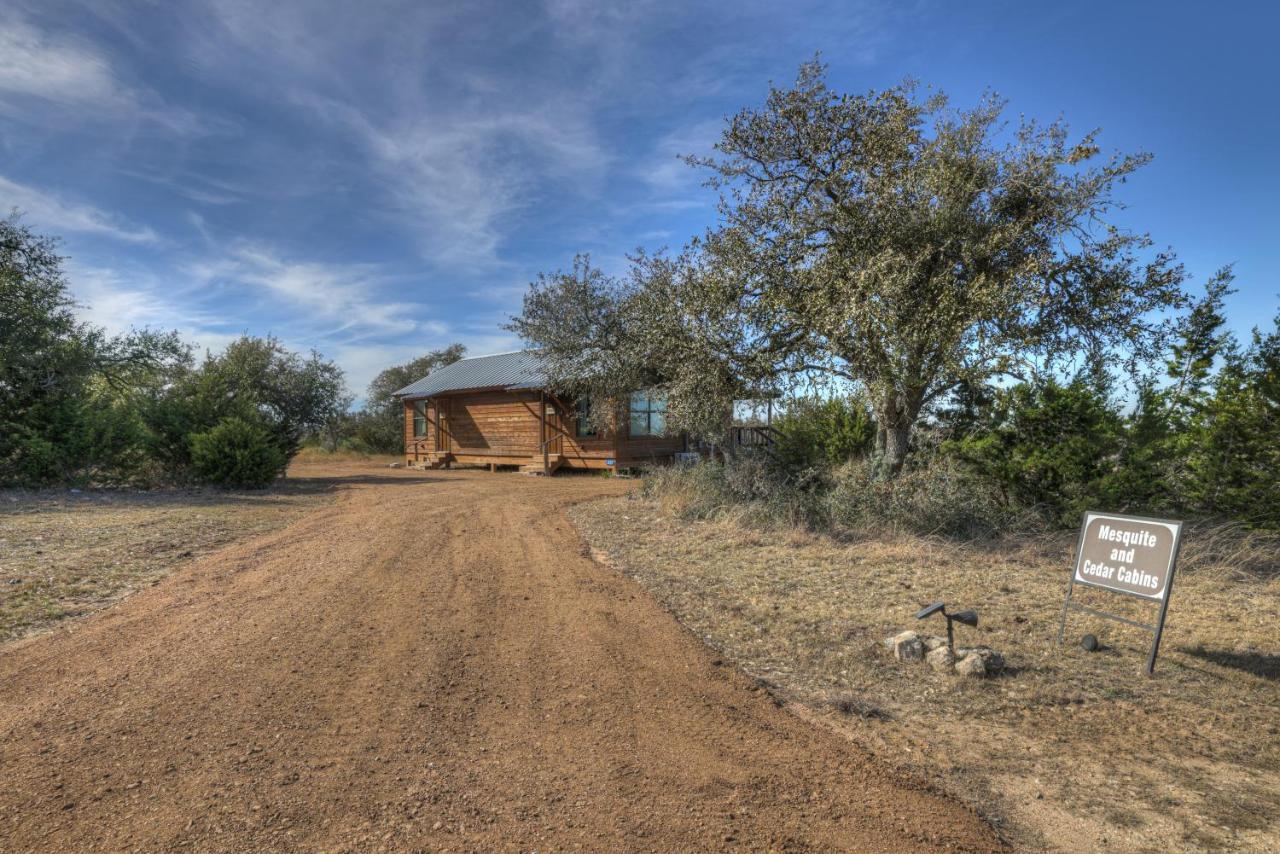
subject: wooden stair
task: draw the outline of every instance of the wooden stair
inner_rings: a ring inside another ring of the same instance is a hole
[[[427,453],[422,466],[429,469],[437,469],[445,466],[452,461],[453,454],[449,452],[439,452],[433,451]]]
[[[526,474],[540,476],[544,474],[543,467],[543,459],[541,455],[531,457],[529,462],[520,466],[520,472]],[[546,474],[552,474],[564,463],[564,458],[562,454],[548,454],[546,464]]]

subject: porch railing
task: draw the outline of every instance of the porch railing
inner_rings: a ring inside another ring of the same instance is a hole
[[[772,426],[733,426],[730,432],[730,440],[736,448],[745,449],[770,449],[775,443],[777,432]]]

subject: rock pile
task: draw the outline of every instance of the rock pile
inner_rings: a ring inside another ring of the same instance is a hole
[[[982,677],[997,674],[1005,668],[1003,656],[998,652],[987,647],[958,647],[954,656],[948,647],[945,637],[933,636],[922,636],[913,631],[906,631],[885,639],[884,643],[898,661],[915,662],[923,661],[937,672],[953,672],[961,676]]]

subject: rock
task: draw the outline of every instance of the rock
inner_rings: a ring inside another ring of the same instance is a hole
[[[1005,664],[1002,655],[996,651],[985,647],[958,650],[959,659],[955,665],[955,671],[961,675],[979,677],[997,674],[1004,669]]]
[[[946,672],[951,670],[955,663],[955,657],[945,643],[942,646],[931,649],[926,656],[926,661],[934,670]]]
[[[388,464],[388,468],[401,468],[403,463],[398,462],[393,462]]]
[[[919,661],[924,659],[924,646],[918,635],[911,631],[905,631],[885,641],[887,645],[891,648],[896,659],[900,661]]]
[[[922,639],[924,646],[927,651],[931,651],[947,646],[947,641],[945,637],[937,636],[930,636]]]

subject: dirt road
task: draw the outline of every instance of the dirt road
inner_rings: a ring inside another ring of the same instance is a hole
[[[591,561],[561,510],[569,502],[626,489],[619,481],[453,472],[406,472],[353,465],[301,472],[344,483],[339,500],[287,529],[197,560],[154,587],[68,629],[0,648],[0,850],[166,849],[689,850],[721,849],[986,850],[998,847],[992,831],[958,804],[903,781],[858,749],[789,715],[684,631],[630,581]]]

